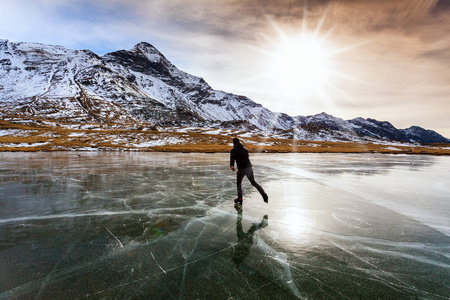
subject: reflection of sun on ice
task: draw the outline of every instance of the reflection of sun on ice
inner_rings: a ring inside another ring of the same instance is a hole
[[[307,211],[303,209],[294,209],[289,210],[286,214],[283,219],[283,223],[287,230],[286,234],[290,236],[291,241],[300,242],[304,242],[304,240],[307,236],[311,230],[313,223]]]
[[[269,214],[269,224],[272,228],[277,227],[276,231],[279,239],[287,242],[284,246],[295,248],[305,244],[310,237],[312,231],[316,226],[316,222],[315,215],[312,209],[311,197],[309,196],[310,192],[306,187],[305,182],[299,182],[295,180],[286,180],[281,186],[278,182],[274,182],[274,187],[267,183],[268,193],[276,195],[278,208]],[[302,176],[298,174],[297,176]]]

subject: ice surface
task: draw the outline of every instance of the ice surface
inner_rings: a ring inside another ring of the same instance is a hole
[[[450,243],[450,208],[448,193],[450,182],[450,157],[360,154],[251,154],[256,179],[269,195],[269,204],[265,204],[256,190],[244,179],[244,208],[234,207],[235,177],[228,167],[228,154],[194,154],[65,152],[61,153],[0,153],[0,299],[300,299],[449,299]]]

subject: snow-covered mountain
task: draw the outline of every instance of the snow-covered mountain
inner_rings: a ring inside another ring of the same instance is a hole
[[[109,53],[101,57],[88,50],[73,50],[58,46],[24,42],[16,43],[0,39],[0,110],[6,115],[17,115],[57,120],[61,122],[105,122],[114,123],[147,122],[161,126],[201,126],[237,128],[275,134],[284,137],[313,140],[362,140],[366,137],[404,141],[429,142],[449,142],[436,132],[417,127],[399,130],[387,122],[359,118],[347,121],[323,113],[306,117],[292,117],[286,114],[273,112],[245,97],[212,89],[202,78],[191,75],[178,69],[155,48],[147,43],[140,43],[131,49]]]
[[[164,57],[156,48],[146,43],[141,43],[128,51],[123,50],[107,54],[101,57],[88,50],[72,50],[61,47],[34,43],[15,43],[5,40],[0,40],[0,86],[2,107],[8,110],[45,118],[63,119],[73,121],[106,121],[113,122],[144,121],[159,125],[200,125],[206,122],[228,122],[243,121],[260,130],[283,129],[290,126],[292,119],[286,115],[276,114],[245,97],[214,90],[201,78],[196,77],[179,70]]]
[[[396,129],[390,122],[371,119],[357,118],[349,120],[345,120],[323,113],[305,117],[302,116],[296,117],[298,121],[298,126],[284,132],[284,136],[291,138],[309,140],[334,141],[372,141],[376,140],[389,141],[387,140],[406,142],[433,143],[449,143],[450,140],[431,130],[427,130],[417,126],[413,126],[406,129]]]

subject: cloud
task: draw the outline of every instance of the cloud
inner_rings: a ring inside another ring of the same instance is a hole
[[[150,42],[180,68],[195,75],[204,77],[214,88],[245,95],[273,110],[288,112],[292,114],[310,114],[325,111],[329,113],[341,112],[340,117],[357,116],[395,118],[405,125],[409,114],[411,119],[410,126],[424,111],[430,125],[421,124],[426,127],[444,128],[447,121],[438,111],[450,111],[445,95],[449,95],[450,72],[448,68],[450,61],[450,8],[447,0],[213,0],[96,0],[15,0],[2,2],[0,13],[0,37],[18,41],[33,41],[60,45],[77,49],[89,49],[99,54],[122,49],[129,49],[137,43],[143,41]],[[262,76],[270,58],[265,53],[272,50],[282,35],[300,34],[303,29],[325,36],[332,46],[338,49],[348,49],[335,56],[339,71],[358,80],[339,78],[333,82],[335,90],[327,99],[296,97],[282,101]]]
[[[16,0],[4,4],[0,13],[1,34],[6,37],[19,38],[26,40],[59,41],[70,47],[80,44],[91,45],[105,49],[131,41],[136,42],[146,40],[151,43],[166,45],[189,39],[192,44],[202,45],[202,50],[211,51],[213,45],[217,43],[222,44],[226,42],[240,44],[267,42],[267,36],[273,36],[275,32],[274,23],[285,31],[300,30],[305,20],[309,30],[315,30],[323,20],[321,32],[334,28],[334,36],[352,34],[366,36],[377,32],[388,31],[411,32],[416,35],[419,27],[424,26],[419,31],[423,31],[425,37],[431,30],[437,30],[442,33],[437,24],[430,24],[430,16],[440,2],[433,0],[380,0],[376,1],[362,0],[277,0],[215,0],[154,0],[150,1],[136,0],[100,0],[96,1],[78,0],[69,1],[45,0]],[[434,54],[445,52],[445,47]],[[427,55],[432,56],[432,51]]]

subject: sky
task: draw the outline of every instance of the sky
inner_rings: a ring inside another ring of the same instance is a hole
[[[203,78],[215,89],[245,96],[275,112],[283,112],[292,116],[317,114],[323,112],[345,119],[360,117],[388,121],[399,129],[415,125],[434,130],[450,139],[450,0],[95,0],[0,0],[0,39],[61,45],[73,49],[88,49],[100,55],[123,49],[130,49],[139,42],[148,42],[157,48],[179,69]]]

